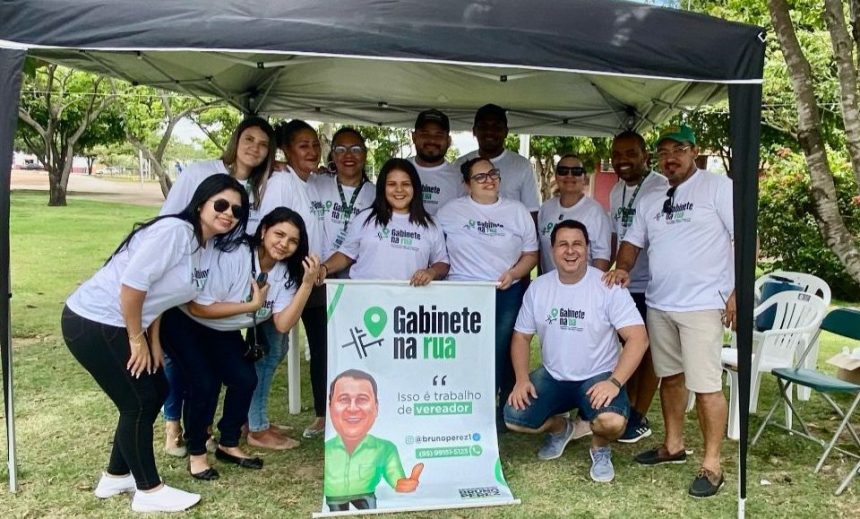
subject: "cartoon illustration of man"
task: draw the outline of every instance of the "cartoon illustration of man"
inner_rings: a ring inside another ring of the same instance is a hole
[[[348,369],[337,376],[331,384],[329,394],[329,417],[337,435],[325,442],[325,461],[324,494],[330,511],[347,511],[350,503],[357,509],[376,509],[375,489],[382,478],[398,493],[415,492],[424,463],[416,463],[407,479],[402,465],[397,448],[392,442],[368,434],[378,415],[377,383],[371,375],[358,369]]]

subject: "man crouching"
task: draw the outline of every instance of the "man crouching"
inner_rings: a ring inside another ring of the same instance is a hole
[[[601,280],[602,272],[588,265],[588,235],[584,224],[574,220],[566,220],[557,224],[551,234],[552,255],[556,270],[538,277],[527,289],[512,338],[511,352],[516,382],[504,411],[505,423],[513,431],[529,433],[549,433],[538,454],[539,459],[548,460],[560,457],[574,433],[573,421],[561,414],[574,409],[592,425],[591,474],[593,481],[608,482],[615,479],[609,444],[623,433],[629,412],[629,402],[623,385],[634,372],[648,347],[648,338],[644,324],[628,291],[615,286],[608,288]],[[529,346],[535,332],[540,337],[542,365],[529,374]],[[618,335],[625,345],[619,354]]]

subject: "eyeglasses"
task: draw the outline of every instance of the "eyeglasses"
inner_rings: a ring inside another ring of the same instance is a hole
[[[584,175],[586,171],[584,167],[580,166],[569,167],[567,166],[556,166],[556,176],[566,176],[571,175],[576,176],[580,176]]]
[[[662,213],[668,216],[673,213],[674,197],[677,187],[672,187],[667,190],[666,194],[667,198],[664,202],[663,206]]]
[[[232,215],[237,219],[241,219],[246,210],[240,205],[231,205],[229,201],[225,199],[218,199],[213,201],[213,207],[216,212],[221,213],[225,213],[228,209],[232,209]]]
[[[342,155],[349,152],[355,155],[361,154],[365,152],[364,146],[358,145],[353,145],[348,147],[343,145],[339,145],[332,148],[332,152],[337,155]]]
[[[501,175],[499,169],[494,168],[484,173],[479,173],[474,175],[470,177],[470,180],[481,184],[485,183],[489,180],[499,180]]]
[[[661,160],[674,156],[681,155],[693,147],[690,145],[685,145],[683,146],[678,146],[668,149],[659,149],[654,152],[657,158]]]

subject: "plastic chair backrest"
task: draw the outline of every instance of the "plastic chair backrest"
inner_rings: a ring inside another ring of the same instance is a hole
[[[816,295],[822,298],[826,306],[829,306],[831,302],[831,290],[828,284],[820,278],[812,274],[788,271],[782,271],[778,270],[768,274],[768,276],[777,276],[790,279],[794,283],[801,286],[804,292]]]
[[[776,362],[787,367],[792,366],[796,355],[805,349],[816,336],[827,309],[822,298],[815,295],[802,292],[791,291],[779,293],[773,296],[757,309],[755,313],[760,313],[771,307],[776,306],[773,328],[764,332],[758,359],[767,358],[772,362]]]
[[[860,340],[860,309],[850,308],[835,308],[829,312],[823,321],[820,328],[831,333],[856,340]]]

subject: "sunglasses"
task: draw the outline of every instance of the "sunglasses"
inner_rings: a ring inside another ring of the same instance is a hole
[[[672,187],[667,190],[666,195],[667,197],[663,205],[662,213],[670,217],[673,212],[674,196],[677,187]]]
[[[342,155],[349,152],[355,155],[361,154],[365,152],[365,148],[360,145],[353,145],[348,147],[343,145],[339,145],[332,148],[333,153],[337,155]]]
[[[213,207],[216,212],[220,213],[224,213],[230,208],[233,216],[237,219],[241,219],[245,212],[244,208],[240,205],[231,205],[229,201],[225,199],[218,199],[213,201]]]
[[[492,179],[493,180],[499,180],[501,175],[499,169],[494,168],[484,173],[479,173],[474,175],[470,177],[470,180],[482,184],[487,182]]]
[[[584,175],[586,171],[584,167],[580,166],[569,167],[567,166],[556,166],[556,176],[566,176],[571,175],[576,176],[580,176]]]

